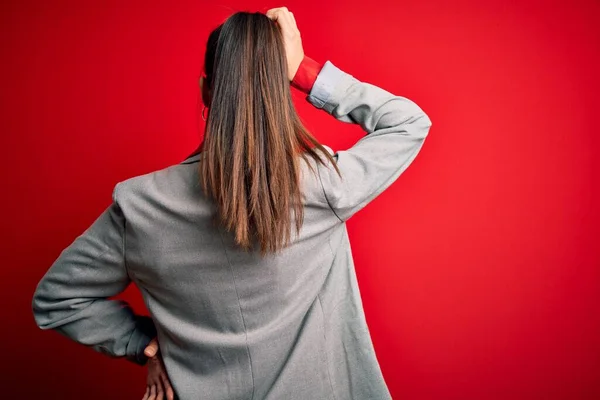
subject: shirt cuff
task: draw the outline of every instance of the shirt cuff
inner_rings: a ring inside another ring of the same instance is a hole
[[[324,65],[316,61],[305,55],[290,85],[301,91],[307,94],[309,94],[316,80],[319,73]]]

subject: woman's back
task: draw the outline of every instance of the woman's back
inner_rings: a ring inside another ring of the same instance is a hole
[[[308,90],[307,100],[339,120],[359,124],[367,134],[348,150],[337,152],[332,158],[341,173],[340,177],[332,164],[308,159],[300,163],[303,221],[301,230],[281,252],[265,254],[241,249],[232,233],[215,223],[216,203],[202,192],[201,166],[207,156],[205,151],[189,157],[183,162],[155,172],[123,181],[115,187],[112,205],[62,253],[37,286],[32,303],[35,320],[42,329],[54,329],[101,352],[142,364],[146,362],[143,349],[156,334],[169,378],[179,399],[387,399],[391,398],[377,361],[363,311],[345,222],[391,185],[416,158],[432,123],[414,102],[367,83],[363,83],[326,61]],[[123,291],[132,280],[139,287],[151,317],[136,316],[124,301],[107,299]]]
[[[360,390],[351,386],[363,380],[371,387],[385,388],[378,368],[365,322],[355,277],[346,229],[328,205],[319,181],[308,169],[304,169],[305,216],[302,230],[289,247],[278,254],[261,257],[258,252],[245,252],[236,245],[231,234],[211,222],[215,212],[214,204],[206,199],[196,185],[198,165],[202,158],[202,152],[175,166],[123,182],[117,187],[116,198],[127,220],[127,265],[130,276],[140,289],[156,326],[163,359],[176,393],[183,399],[193,399],[196,394],[204,392],[203,399],[249,398],[260,399],[316,399],[335,398],[332,387],[334,381],[337,398],[385,398],[364,396]],[[357,391],[352,397],[340,396],[344,391]],[[345,354],[344,342],[354,350]],[[347,371],[355,371],[356,376],[348,376]]]

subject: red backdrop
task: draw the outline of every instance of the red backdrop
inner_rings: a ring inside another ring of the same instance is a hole
[[[434,125],[420,155],[403,176],[387,191],[348,222],[367,318],[382,370],[395,399],[600,399],[600,357],[599,134],[597,126],[600,61],[600,3],[596,1],[529,2],[481,1],[291,1],[287,3],[248,1],[62,1],[6,0],[1,5],[1,91],[3,254],[1,303],[5,322],[1,331],[3,398],[140,399],[145,389],[145,368],[107,357],[35,326],[30,306],[35,285],[63,248],[85,229],[109,203],[115,182],[182,161],[196,146],[203,128],[198,111],[198,79],[208,32],[232,12],[240,10],[258,11],[285,4],[295,13],[308,55],[322,62],[328,60],[357,77],[414,100],[430,115]],[[338,150],[350,147],[362,132],[311,107],[297,92],[294,97],[305,123],[321,141]],[[123,295],[141,312],[145,312],[138,291],[132,286]]]

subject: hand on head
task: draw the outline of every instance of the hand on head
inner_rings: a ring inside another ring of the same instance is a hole
[[[288,10],[287,7],[271,8],[266,13],[266,15],[280,26],[282,33],[286,55],[288,68],[288,77],[291,83],[304,57],[304,52],[302,44],[300,31],[298,29],[293,13]]]
[[[288,73],[288,80],[292,82],[304,58],[304,52],[302,44],[301,35],[295,20],[294,14],[285,7],[271,8],[265,13],[267,17],[274,21],[280,28],[285,51]],[[206,81],[206,75],[203,74],[199,81],[203,102],[207,108],[210,104],[211,93]]]

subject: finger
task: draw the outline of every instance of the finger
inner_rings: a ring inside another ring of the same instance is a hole
[[[271,8],[273,9],[269,9],[265,14],[271,19],[276,20],[277,18],[277,14],[278,8]]]
[[[283,10],[279,10],[274,15],[274,19],[279,26],[281,30],[284,35],[284,37],[288,36],[297,30],[297,29],[293,27],[293,22],[288,12]]]
[[[156,400],[164,400],[164,394],[163,387],[161,382],[158,382],[157,385],[157,393]]]
[[[277,21],[284,24],[285,26],[289,28],[292,24],[292,20],[290,16],[290,13],[286,7],[280,7],[276,13],[277,17]]]
[[[157,338],[153,338],[148,344],[146,347],[144,352],[147,356],[152,357],[158,352],[158,343]]]
[[[165,374],[161,374],[160,376],[164,386],[166,390],[167,400],[173,400],[174,398],[174,392],[171,386],[170,382],[168,378]]]
[[[285,11],[281,8],[275,8],[273,9],[272,9],[267,12],[267,16],[275,21],[276,21],[281,24],[287,22],[285,19]]]
[[[272,16],[278,12],[279,12],[283,9],[280,7],[276,7],[268,10],[265,14]]]
[[[150,341],[146,347],[144,351],[144,354],[149,357],[151,357],[155,356],[158,351],[158,347],[159,349],[157,338],[155,338]]]
[[[150,389],[148,385],[145,392],[145,394],[142,400],[147,400],[149,399]]]
[[[278,24],[281,29],[283,34],[287,36],[295,34],[300,35],[295,19],[292,13],[286,7],[282,7],[269,10],[266,15]]]
[[[174,393],[173,389],[169,386],[167,389],[167,400],[174,400]]]
[[[151,389],[149,400],[156,400],[156,386],[152,384]]]

